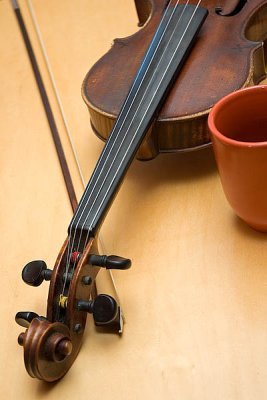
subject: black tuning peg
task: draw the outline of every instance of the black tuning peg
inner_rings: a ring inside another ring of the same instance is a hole
[[[85,311],[89,313],[93,314],[95,325],[100,326],[114,326],[119,324],[120,314],[119,306],[118,305],[114,298],[108,295],[104,294],[100,294],[93,300],[86,301],[80,300],[77,303],[77,309],[80,311]]]
[[[47,269],[47,266],[45,262],[40,260],[35,261],[30,262],[23,268],[22,273],[22,278],[25,283],[32,286],[40,286],[44,279],[45,280],[51,280],[52,270]]]
[[[89,261],[92,265],[106,268],[107,269],[112,269],[125,270],[130,268],[131,266],[131,260],[118,256],[112,255],[108,256],[104,255],[91,255],[89,259]]]
[[[39,315],[33,312],[26,311],[24,312],[18,312],[15,317],[15,320],[17,324],[23,327],[28,328],[30,324],[34,318],[39,318]]]

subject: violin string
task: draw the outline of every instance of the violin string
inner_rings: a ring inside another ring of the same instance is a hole
[[[130,109],[135,99],[144,80],[149,67],[151,64],[156,54],[157,50],[170,23],[173,16],[178,5],[179,0],[172,11],[171,15],[168,20],[161,37],[159,42],[157,45],[153,55],[147,67],[146,72],[143,77],[141,81],[138,89],[134,96],[131,104],[122,123],[121,127],[119,131],[120,132],[124,125],[123,125],[130,111]],[[132,123],[130,123],[124,137],[121,141],[119,148],[117,150],[113,160],[110,166],[102,183],[99,192],[103,186],[106,179],[116,159],[117,154],[118,154],[120,149],[124,142],[127,133]],[[85,225],[88,219],[90,213],[95,203],[98,198],[97,194],[90,208],[83,224],[82,228],[80,232],[79,239],[77,247],[79,247],[81,243],[82,233]],[[104,171],[104,165],[101,170],[94,186],[92,189],[92,193],[98,181],[101,173]],[[88,230],[84,244],[84,249],[87,242],[90,234],[90,230]],[[84,211],[92,195],[92,194],[88,196]],[[176,25],[178,24],[183,14],[184,9],[178,20]],[[160,60],[163,58],[164,52],[163,52],[162,56]],[[113,142],[112,149],[115,143]],[[147,89],[143,96],[145,96]],[[135,116],[137,112],[133,115]],[[170,6],[170,2],[168,6]]]
[[[82,231],[87,220],[89,216],[90,212],[92,208],[95,203],[95,201],[94,201],[87,215],[82,227],[80,234],[77,248],[79,249],[82,235]],[[125,136],[117,151],[113,161],[107,173],[106,172],[106,177],[102,183],[101,187],[99,191],[100,193],[101,188],[102,188],[105,181],[117,155],[124,141]],[[172,17],[179,2],[180,1],[178,1],[175,6],[167,25],[164,30],[164,32],[165,32],[170,22],[171,18]],[[83,248],[83,252],[84,250],[87,242],[89,238],[90,230],[88,230],[87,233]],[[185,10],[186,9],[184,9],[176,23],[176,28],[178,24]],[[153,56],[153,58],[154,58],[156,51],[159,45],[159,42]],[[164,55],[165,49],[160,60],[158,64],[159,64]],[[125,137],[131,125],[131,124],[130,125],[126,131]],[[142,98],[143,99],[145,95],[147,90],[146,90]],[[171,40],[174,33],[174,31],[169,41]],[[101,203],[102,204],[105,199],[105,196]],[[73,271],[75,267],[75,263],[72,269]],[[86,205],[87,205],[89,200],[88,198]],[[126,154],[127,154],[129,148],[128,147]],[[135,100],[132,100],[132,105],[134,101]],[[187,7],[188,2],[188,0],[186,5]],[[128,115],[129,110],[126,114]],[[113,180],[113,182],[115,178],[114,176]],[[134,99],[137,96],[135,95]],[[137,109],[136,113],[139,110]],[[151,81],[153,77],[154,76],[152,76]],[[141,85],[142,84],[140,84],[139,89]],[[98,195],[96,195],[97,199]],[[134,140],[134,139],[135,138],[131,139]],[[103,166],[102,169],[103,171]]]
[[[164,77],[172,61],[175,56],[184,36],[187,31],[194,16],[202,0],[199,0],[196,7],[193,12],[191,17],[181,38],[175,51],[162,77],[157,89],[155,90],[155,94],[152,99],[146,111],[148,110],[151,104]],[[132,139],[121,162],[120,163],[116,173],[115,173],[111,182],[107,190],[107,194],[112,185],[121,166],[124,160],[127,155],[130,148],[137,134],[135,134]],[[103,197],[103,198],[97,210],[91,223],[93,224],[101,207],[107,195]],[[177,27],[178,21],[179,23],[180,17],[176,24],[173,32],[165,48],[166,49],[174,34]],[[109,172],[108,171],[96,197],[98,196],[105,181]],[[152,77],[142,98],[140,104],[141,104],[150,83],[153,77],[154,73],[153,73]],[[89,233],[92,225],[87,232],[87,237],[85,242],[85,246],[88,239]],[[87,215],[86,219],[83,225],[84,226],[89,216],[92,206]],[[137,131],[142,122],[145,117],[146,112],[144,112],[144,116],[141,121],[137,129]],[[190,0],[188,0],[185,7],[182,11],[184,12]],[[159,64],[164,55],[165,49],[160,59]],[[140,106],[139,104],[135,114],[137,113]],[[128,127],[126,134],[129,129],[129,125]],[[176,8],[178,4],[177,2],[175,8]],[[182,12],[181,17],[184,14]],[[114,157],[115,160],[117,154]],[[127,136],[125,135],[124,139]],[[119,149],[117,152],[118,153]]]
[[[183,34],[173,55],[163,75],[157,89],[155,90],[155,94],[152,99],[146,111],[149,109],[150,105],[152,102],[161,83],[164,78],[169,67],[172,61],[175,56],[184,36],[187,31],[194,16],[201,2],[201,0],[199,0],[189,21]],[[132,143],[136,136],[137,135],[134,135],[119,166],[116,173],[114,175],[111,183],[107,191],[108,193],[108,191],[112,185],[121,166],[124,160],[127,155]],[[102,201],[96,213],[92,222],[92,224],[93,224],[98,213],[107,195],[102,199]],[[174,33],[177,26],[177,22],[174,30],[168,43],[169,43]],[[88,219],[89,213],[88,213],[85,221],[82,228],[83,230],[84,225]],[[189,0],[188,0],[185,6],[183,11],[185,10],[189,2]],[[97,196],[99,196],[100,191],[103,185],[103,182],[102,185],[99,191]],[[179,0],[174,7],[176,8],[179,2]],[[87,239],[90,231],[90,228],[87,234]],[[140,121],[139,127],[142,122],[144,118]],[[154,74],[154,72],[152,76],[151,80],[153,78]],[[87,240],[85,242],[84,248],[86,244]],[[178,22],[181,19],[179,18]],[[144,97],[146,91],[143,96]],[[144,116],[145,118],[145,114],[144,112]]]
[[[77,231],[77,227],[76,225],[74,232],[74,234],[72,242],[71,249],[67,263],[69,269],[70,256],[72,253]],[[106,157],[108,157],[114,146],[121,129],[119,129],[116,134],[114,141]],[[143,61],[136,77],[133,84],[136,82],[139,77],[141,68],[145,63],[148,55],[146,55]],[[78,220],[78,221],[77,225],[82,217],[82,216],[91,197],[90,194],[82,212]],[[131,89],[126,99],[121,111],[122,113],[126,105],[126,103],[132,92],[132,90]],[[166,9],[162,18],[163,19],[167,13],[169,9],[170,5],[170,2],[166,8]],[[99,177],[98,175],[94,186],[92,189],[91,193],[92,193],[98,181]],[[101,162],[103,157],[104,157],[104,153],[103,151],[99,159],[99,162]],[[101,173],[105,166],[107,158],[104,161],[104,163],[100,172]],[[93,179],[96,173],[96,169],[93,174],[91,179]],[[128,111],[123,122],[124,122],[127,117],[129,111]],[[116,126],[118,122],[118,119],[115,124],[113,130]],[[73,227],[73,223],[70,228],[70,232],[71,231]],[[157,33],[160,29],[160,25],[157,30]],[[87,242],[89,234],[86,239],[86,240]],[[73,269],[75,268],[75,264],[74,263]],[[82,235],[82,231],[81,229],[81,233]],[[86,189],[89,190],[89,188]],[[144,77],[142,80],[143,81]]]
[[[138,112],[143,99],[144,99],[149,88],[149,86],[153,79],[154,73],[153,73],[151,78],[149,82],[146,87],[138,106],[133,116],[132,117],[131,121],[128,125],[123,138],[117,150],[113,160],[100,186],[98,194],[95,197],[89,210],[85,220],[83,226],[85,225],[94,206],[97,200],[106,180],[120,150],[126,138],[127,134],[131,127],[134,119]],[[166,49],[167,48],[182,17],[189,2],[188,0],[186,4],[176,23],[175,27],[163,52],[157,64],[159,65],[164,56]],[[137,134],[134,134],[129,146],[126,150],[125,155],[120,163],[116,173],[115,173],[111,183],[108,188],[107,192],[108,192],[113,183],[116,178],[118,172],[122,163],[127,155],[129,149]],[[173,9],[172,13],[170,17],[167,25],[162,35],[163,36],[166,30],[169,25],[179,3],[179,0],[178,1]],[[93,224],[100,209],[107,196],[106,194],[103,198],[92,221],[92,225]],[[88,229],[85,243],[88,241],[90,229],[92,229],[91,225],[89,229]],[[162,37],[155,50],[154,57],[159,46],[162,39]],[[135,96],[129,108],[130,108],[134,102],[136,95]],[[140,89],[143,79],[142,81],[138,89]],[[148,69],[150,65],[152,60],[147,68]],[[145,111],[144,116],[145,118],[146,113]],[[141,125],[143,118],[140,123]],[[80,237],[81,240],[81,234]]]
[[[172,56],[170,61],[155,91],[155,93],[150,102],[147,108],[143,113],[143,117],[140,122],[136,130],[138,130],[138,129],[142,123],[149,108],[152,102],[156,95],[157,91],[160,86],[162,81],[164,78],[169,67],[177,52],[182,41],[184,36],[186,33],[195,14],[201,2],[201,0],[199,0],[195,9],[191,16],[189,21],[183,34],[173,55]],[[135,134],[132,138],[128,147],[114,175],[108,188],[107,189],[106,193],[109,193],[108,192],[116,178],[122,164],[126,157],[137,134]],[[107,195],[103,197],[103,198],[97,210],[94,215],[94,217],[91,223],[93,225],[97,215],[103,204]],[[142,98],[136,111],[136,114],[145,95],[149,85],[149,83],[145,92]],[[169,43],[175,32],[175,28],[172,34],[168,43]],[[160,62],[163,57],[163,55],[162,55],[160,60]],[[187,7],[187,5],[189,1],[190,0],[188,0],[186,4]],[[87,218],[89,217],[89,213],[88,212]],[[130,129],[129,128],[130,124],[128,127],[128,131]],[[152,78],[154,74],[155,73],[153,73]],[[100,192],[102,186],[99,191]]]
[[[48,73],[56,99],[62,118],[72,151],[78,171],[81,182],[84,189],[85,189],[86,185],[82,170],[76,149],[68,122],[60,95],[49,59],[45,44],[42,36],[34,9],[31,0],[27,0],[27,4],[33,24],[42,53]],[[121,308],[122,309],[120,298],[113,274],[112,270],[108,270],[115,293]],[[99,243],[102,251],[105,253],[106,249],[105,243],[100,232],[99,235]]]
[[[118,138],[118,136],[127,117],[130,110],[128,109],[125,117],[120,128],[117,132],[111,147],[109,150],[101,170],[98,176],[85,205],[83,209],[76,225],[74,229],[74,234],[72,239],[72,243],[70,247],[70,251],[68,253],[67,262],[66,277],[69,272],[71,255],[73,251],[76,237],[77,230],[77,226],[82,217],[84,212],[91,197],[93,191],[95,187],[106,164],[107,159],[113,148]],[[140,67],[132,85],[130,92],[128,94],[121,111],[119,112],[122,113],[126,105],[128,99],[132,93],[134,84],[138,79],[142,68],[144,64],[145,65],[148,55],[147,53]],[[172,17],[179,2],[178,0],[172,12],[171,16],[168,21],[163,33],[164,34],[170,22],[171,17]],[[164,12],[163,16],[161,22],[167,14],[170,8],[171,1],[170,1]],[[132,102],[134,101],[143,81],[145,78],[147,71],[146,70],[141,82]],[[162,39],[163,35],[162,36],[150,61],[147,68],[149,67],[156,53],[156,51]],[[80,232],[79,243],[77,247],[77,251],[79,251],[79,247],[84,226],[84,223]],[[83,248],[83,252],[90,233],[88,230],[85,242]],[[71,240],[71,233],[73,226],[74,220],[70,227],[70,235],[69,244]],[[99,159],[99,163],[105,155],[103,151]],[[157,29],[155,36],[161,28],[161,23]],[[64,293],[65,288],[66,284],[66,280],[65,280],[62,293]],[[76,267],[76,263],[74,263],[72,269],[73,271]],[[91,178],[92,179],[95,177],[96,169]],[[115,124],[113,129],[114,129],[118,123],[118,119]],[[81,202],[77,209],[78,212],[81,206]],[[89,190],[89,184],[85,193]]]
[[[89,217],[91,211],[99,196],[99,194],[104,185],[105,182],[111,169],[122,146],[132,125],[134,118],[137,114],[140,108],[142,102],[145,97],[151,83],[153,79],[155,72],[153,72],[152,76],[149,82],[146,87],[138,106],[131,120],[126,129],[124,137],[121,141],[113,160],[102,182],[98,193],[95,197],[93,202],[89,210],[86,218],[84,224],[85,224]],[[184,8],[177,21],[174,29],[163,52],[157,64],[158,66],[164,57],[166,50],[168,46],[183,15],[188,4],[189,0],[187,2]],[[120,167],[127,154],[129,149],[137,134],[135,134],[132,139],[123,159],[118,168],[117,173],[120,169]],[[107,196],[104,196],[92,222],[93,224],[98,213],[104,201]],[[116,173],[115,173],[111,183],[108,188],[107,192],[108,192],[113,183],[116,178]],[[171,18],[173,14],[174,14],[175,10],[178,5],[179,1],[175,5]],[[137,131],[143,120],[145,118],[146,112],[144,112],[144,117],[141,121],[140,124],[136,130]],[[178,45],[178,48],[180,43],[182,39],[181,39]],[[134,100],[133,100],[131,106],[133,104]],[[90,229],[87,231],[90,232]],[[165,75],[163,75],[163,79]],[[153,98],[151,102],[152,104]],[[87,235],[88,236],[88,232]]]
[[[152,99],[147,109],[143,114],[145,114],[136,130],[138,131],[138,129],[142,122],[145,117],[146,113],[150,106],[164,77],[172,61],[175,56],[177,51],[190,24],[192,20],[201,1],[199,1],[192,15],[184,32],[172,57],[170,62],[165,71],[162,77],[157,89],[155,90],[155,94]],[[115,159],[122,145],[127,133],[129,130],[133,121],[134,116],[137,114],[143,99],[145,96],[154,75],[154,72],[140,101],[138,107],[133,117],[131,123],[127,127],[126,133],[124,138],[114,158]],[[135,134],[132,139],[125,153],[123,158],[120,163],[107,190],[107,194],[115,179],[117,175],[124,160],[127,155],[130,148],[137,134]],[[185,7],[182,12],[169,39],[168,43],[165,48],[166,49],[172,38],[174,34],[178,24],[190,0],[188,0]],[[96,212],[92,221],[92,226],[100,210],[107,195],[103,197],[103,198]],[[105,181],[112,166],[114,162],[114,160],[106,174],[104,181],[103,181],[98,193],[100,193]],[[88,218],[94,204],[98,196],[96,196],[93,204],[88,212],[86,219],[84,223],[85,224]],[[158,63],[158,66],[165,55],[165,50],[164,50]],[[90,228],[87,233],[87,242],[88,238],[88,232],[90,232]]]

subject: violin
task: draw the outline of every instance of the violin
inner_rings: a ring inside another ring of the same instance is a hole
[[[158,153],[189,151],[210,145],[210,139],[206,121],[210,110],[217,101],[227,94],[243,87],[259,83],[266,75],[266,1],[248,0],[227,0],[219,2],[215,0],[202,0],[200,5],[208,10],[209,14],[198,38],[190,54],[190,58],[173,84],[169,94],[147,134],[137,153],[137,158],[144,160],[153,159]],[[95,132],[101,139],[106,140],[114,124],[147,48],[156,30],[167,2],[163,0],[135,0],[140,23],[141,29],[132,36],[121,39],[116,39],[110,51],[99,60],[88,73],[83,83],[82,92],[83,98],[88,107],[92,126]],[[195,0],[187,4],[198,4]]]
[[[93,285],[100,268],[125,270],[131,267],[131,261],[125,257],[98,255],[98,236],[101,226],[134,157],[149,159],[161,152],[186,150],[209,145],[209,140],[205,120],[209,110],[218,99],[228,92],[259,81],[265,77],[264,50],[264,36],[267,20],[267,1],[225,1],[225,7],[216,8],[216,1],[146,1],[136,0],[137,11],[142,29],[129,38],[116,40],[112,49],[88,72],[83,85],[83,96],[89,108],[92,124],[97,134],[107,141],[68,228],[68,236],[58,256],[53,270],[49,270],[43,261],[32,261],[25,266],[22,272],[23,281],[32,286],[38,286],[45,280],[50,282],[46,317],[40,316],[32,312],[19,312],[16,316],[17,323],[27,329],[18,338],[19,344],[23,346],[25,366],[30,376],[49,382],[56,381],[65,375],[78,355],[88,314],[92,314],[95,325],[103,329],[118,329],[121,317],[120,307],[111,296],[103,294],[93,296]],[[214,87],[214,75],[222,74],[218,86]],[[222,36],[226,40],[221,43]]]

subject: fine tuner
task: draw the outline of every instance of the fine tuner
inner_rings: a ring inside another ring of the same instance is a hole
[[[68,228],[68,236],[57,258],[54,268],[50,270],[43,261],[32,261],[23,268],[22,279],[30,286],[39,286],[44,280],[49,282],[49,288],[46,317],[42,317],[32,312],[21,312],[16,315],[16,322],[27,330],[18,337],[19,344],[23,346],[25,366],[30,376],[49,382],[57,380],[64,376],[73,363],[79,351],[88,313],[92,314],[95,324],[102,328],[117,328],[121,317],[120,307],[111,296],[104,294],[94,295],[93,287],[100,268],[126,270],[132,265],[129,259],[116,256],[99,256],[97,239],[99,231],[105,217],[134,158],[147,159],[155,157],[159,152],[173,152],[206,146],[210,143],[206,120],[211,107],[223,96],[245,85],[255,84],[265,77],[265,54],[264,41],[266,37],[266,0],[225,0],[223,8],[218,9],[218,0],[135,0],[140,24],[145,26],[135,34],[125,39],[116,40],[112,48],[88,73],[83,83],[82,94],[90,112],[92,125],[97,134],[107,141]],[[220,76],[218,85],[214,87],[216,75]]]

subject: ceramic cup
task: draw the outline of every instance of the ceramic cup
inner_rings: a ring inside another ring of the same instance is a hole
[[[219,101],[213,108],[210,113],[208,120],[208,124],[211,135],[216,160],[222,184],[226,197],[236,214],[248,224],[255,229],[260,231],[267,232],[267,86],[260,85],[239,90],[228,95]]]

